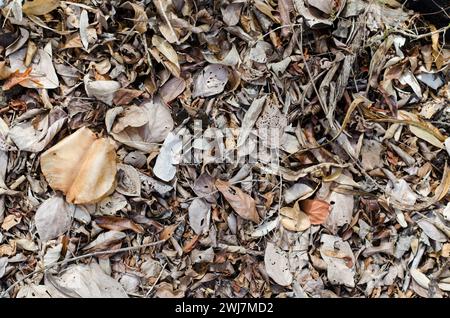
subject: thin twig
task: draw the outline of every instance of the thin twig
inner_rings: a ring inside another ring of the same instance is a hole
[[[150,294],[154,288],[161,277],[164,270],[167,264],[168,263],[165,263],[162,268],[157,278],[153,284],[152,285],[148,292],[146,293],[145,298],[148,298]]]
[[[167,240],[160,240],[155,242],[134,246],[122,248],[115,250],[110,250],[93,252],[67,259],[54,263],[47,265],[42,268],[37,269],[20,279],[7,288],[4,292],[0,294],[0,298],[3,298],[10,290],[23,281],[28,278],[36,274],[41,272],[45,272],[51,268],[71,262],[90,257],[95,256],[109,254],[113,254],[135,250],[148,247],[155,246],[162,243]]]

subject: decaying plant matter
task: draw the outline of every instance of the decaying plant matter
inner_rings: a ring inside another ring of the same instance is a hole
[[[136,0],[124,1],[0,0],[0,297],[290,297],[425,297],[448,298],[450,289],[450,175],[448,159],[450,152],[450,93],[448,24],[409,8],[400,0],[248,0]],[[437,10],[443,19],[450,13],[436,1]]]

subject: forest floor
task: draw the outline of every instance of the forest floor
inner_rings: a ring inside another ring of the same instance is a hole
[[[356,297],[379,298],[450,297],[450,169],[447,164],[450,152],[450,63],[448,7],[423,14],[407,9],[397,0],[220,0],[129,0],[0,0],[0,297],[279,297]],[[436,12],[444,17],[440,21],[432,18]]]

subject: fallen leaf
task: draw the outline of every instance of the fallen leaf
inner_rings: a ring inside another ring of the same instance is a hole
[[[194,80],[194,85],[192,94],[193,98],[198,97],[207,97],[215,95],[220,93],[224,91],[225,86],[228,81],[228,71],[227,67],[222,65],[216,64],[212,64],[207,66],[202,70],[195,75]]]
[[[196,234],[200,235],[204,233],[209,229],[210,221],[210,204],[199,198],[195,198],[192,202],[188,209],[189,219],[189,224]]]
[[[278,285],[283,286],[287,286],[291,285],[293,279],[293,275],[290,271],[289,259],[287,253],[276,246],[272,242],[267,242],[265,251],[264,258],[265,269],[267,273]]]
[[[170,111],[161,98],[156,97],[151,100],[143,102],[139,107],[135,106],[130,106],[127,112],[122,107],[118,107],[108,110],[105,119],[107,130],[115,140],[128,146],[148,153],[156,151],[158,147],[157,143],[164,141],[175,126]],[[140,108],[140,111],[135,109]]]
[[[90,97],[94,97],[108,105],[112,105],[112,102],[116,92],[121,88],[120,82],[109,80],[105,80],[91,81],[85,76],[84,86],[85,85],[86,94]]]
[[[331,208],[330,214],[323,225],[328,229],[335,235],[338,229],[338,228],[342,226],[350,223],[352,219],[354,207],[354,199],[353,195],[342,194],[334,191],[333,190],[325,200],[330,204]]]
[[[287,230],[299,232],[304,231],[310,227],[311,223],[309,218],[307,214],[300,210],[299,206],[298,201],[294,204],[294,207],[284,207],[280,209],[281,223]]]
[[[112,230],[117,231],[131,230],[137,233],[144,233],[144,229],[139,225],[130,220],[130,219],[113,216],[101,216],[96,218],[95,219],[95,223],[100,227],[104,229]]]
[[[41,152],[51,141],[61,129],[66,122],[67,118],[67,114],[59,107],[54,107],[49,113],[36,123],[36,121],[39,117],[34,117],[33,120],[19,123],[10,129],[8,135],[15,144],[20,150],[34,152]]]
[[[60,298],[75,297],[75,295],[82,298],[128,298],[128,297],[122,286],[113,278],[105,274],[96,262],[92,262],[88,265],[82,264],[75,264],[71,265],[58,277],[52,276],[51,280],[48,276],[45,281],[45,285],[53,298]],[[71,294],[69,296],[68,294],[60,291],[67,291]]]
[[[84,247],[83,246],[83,250],[87,252],[91,252],[102,251],[107,250],[116,245],[121,243],[122,240],[127,236],[125,233],[118,231],[114,230],[110,230],[110,231],[102,233],[97,236],[95,240],[94,240]]]
[[[227,182],[219,179],[214,183],[217,188],[223,195],[233,209],[238,215],[244,219],[259,223],[260,219],[258,213],[256,209],[256,204],[254,199],[237,187],[231,185]]]
[[[75,206],[67,203],[64,198],[58,195],[55,195],[42,203],[36,211],[35,218],[36,228],[40,238],[44,242],[56,238],[69,230],[72,222]]]
[[[87,50],[89,45],[88,36],[88,30],[87,30],[89,25],[88,14],[86,10],[84,9],[83,9],[80,15],[79,24],[80,34],[80,38],[82,43],[85,50]],[[35,1],[37,0],[33,0]]]
[[[21,218],[14,215],[15,214],[11,214],[7,216],[6,216],[3,221],[2,224],[2,229],[6,231],[8,231],[15,226],[20,223],[21,219]]]
[[[169,103],[175,99],[181,94],[182,94],[186,87],[186,82],[185,80],[181,78],[174,77],[169,80],[159,89],[159,93],[164,102]]]
[[[135,168],[129,165],[121,164],[117,164],[117,177],[118,181],[117,184],[116,191],[126,196],[131,196],[136,197],[140,196],[141,192],[141,183],[138,172]]]
[[[116,166],[116,155],[113,145],[105,138],[97,138],[94,133],[87,128],[83,127],[64,139],[41,155],[41,169],[45,177],[53,189],[62,191],[65,195],[68,202],[77,204],[92,203],[98,202],[113,191],[115,186]]]
[[[56,8],[60,6],[60,1],[58,0],[25,0],[25,1],[22,8],[23,12],[28,15],[37,15],[37,16],[46,14],[56,9]]]
[[[338,237],[325,234],[322,234],[321,239],[322,245],[320,248],[320,252],[321,256],[327,265],[327,274],[329,281],[333,284],[341,284],[352,288],[356,285],[354,280],[355,272],[355,258],[349,244]]]
[[[27,284],[27,285],[22,286],[17,293],[16,298],[52,298],[46,286],[44,285]]]
[[[177,224],[172,224],[174,225],[166,226],[160,234],[159,237],[160,240],[167,240],[172,237],[172,236],[179,225]]]
[[[128,1],[120,5],[122,8],[126,8],[134,11],[134,14],[135,28],[140,34],[144,33],[147,31],[147,27],[148,19],[144,6],[138,3]]]
[[[317,199],[307,199],[300,202],[300,209],[306,213],[309,217],[311,224],[316,225],[323,224],[327,219],[330,213],[331,207],[329,203],[323,200]]]
[[[27,66],[24,63],[26,56],[27,48],[23,48],[14,53],[9,56],[10,64],[12,70],[20,72],[24,75],[27,74],[23,81],[20,81],[20,85],[27,88],[38,88],[53,89],[58,88],[60,83],[53,64],[53,55],[51,43],[49,41],[44,48],[39,48],[32,61],[31,65]]]
[[[176,158],[179,156],[182,149],[182,143],[180,137],[172,133],[169,133],[164,143],[156,160],[155,164],[153,168],[153,172],[155,176],[162,180],[167,182],[171,180],[175,177],[177,170],[175,165],[178,162]]]

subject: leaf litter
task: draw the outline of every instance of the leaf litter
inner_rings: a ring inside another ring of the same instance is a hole
[[[414,2],[354,0],[223,1],[214,5],[198,0],[112,1],[103,2],[44,0],[23,1],[0,1],[0,233],[0,297],[72,297],[343,297],[448,298],[450,289],[450,174],[447,162],[450,154],[449,9],[438,0],[432,4],[448,18],[423,14]],[[261,145],[267,152],[258,152]]]

